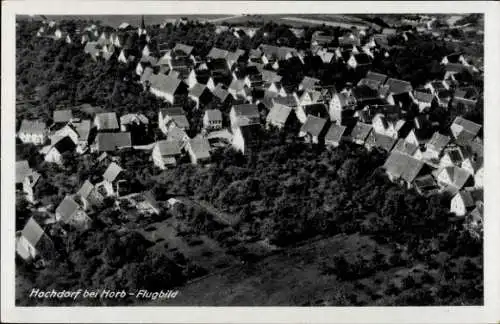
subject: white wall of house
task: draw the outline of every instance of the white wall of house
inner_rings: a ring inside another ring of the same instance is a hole
[[[152,156],[154,165],[163,170],[165,169],[165,167],[162,156],[159,149],[157,145],[155,145],[152,152]]]
[[[47,162],[52,163],[61,164],[62,162],[62,156],[60,152],[56,149],[55,148],[51,148],[45,156],[44,160]]]
[[[233,135],[234,133],[232,144],[235,149],[244,153],[245,149],[245,145],[243,136],[239,127],[235,127],[237,128],[233,129]]]
[[[464,216],[466,213],[467,212],[466,207],[463,200],[461,196],[457,194],[452,198],[450,206],[450,211],[458,216]]]
[[[32,133],[19,133],[19,137],[22,142],[25,143],[32,143],[36,145],[40,145],[44,143],[47,139],[47,135],[46,134]]]

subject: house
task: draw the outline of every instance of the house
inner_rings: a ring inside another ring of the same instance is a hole
[[[447,166],[436,171],[436,175],[437,174],[436,178],[438,183],[443,189],[443,190],[454,194],[465,186],[469,187],[472,183],[472,178],[470,174],[465,170],[459,167],[455,166]]]
[[[461,148],[457,146],[450,146],[445,149],[441,157],[439,165],[442,167],[451,166],[461,166],[462,162],[464,161],[464,157]]]
[[[471,140],[477,136],[481,128],[481,125],[477,124],[462,117],[457,116],[450,127],[450,130],[454,139],[457,144],[462,145],[467,145]]]
[[[98,47],[98,42],[94,41],[89,41],[85,43],[84,49],[84,53],[90,55],[95,62],[100,55],[100,51]]]
[[[99,207],[102,206],[104,198],[108,195],[104,192],[99,192],[99,187],[94,185],[88,180],[86,180],[76,194],[74,198],[75,201],[79,201],[81,206],[84,210],[88,210],[95,206]]]
[[[54,144],[50,147],[45,155],[44,160],[50,163],[62,164],[63,162],[62,155],[68,152],[72,152],[76,149],[76,145],[74,141],[68,136],[67,136],[60,139]]]
[[[347,35],[339,37],[338,40],[339,46],[343,47],[350,46],[360,46],[361,44],[360,40],[357,36],[352,33],[347,34]]]
[[[51,143],[54,144],[64,137],[70,137],[76,145],[76,152],[79,154],[83,154],[87,150],[88,146],[89,137],[91,129],[91,121],[89,120],[73,119],[62,128],[56,131],[52,137],[51,135]]]
[[[426,174],[426,175],[416,178],[413,183],[414,187],[419,194],[425,196],[436,194],[439,192],[440,188],[437,183],[433,176],[430,174]]]
[[[401,180],[405,183],[408,188],[412,187],[414,180],[425,172],[424,167],[425,163],[410,156],[399,152],[400,151],[392,151],[384,164],[384,168],[388,177],[392,182]]]
[[[372,131],[369,134],[365,141],[364,145],[368,150],[372,150],[373,148],[377,148],[381,150],[383,150],[387,152],[391,152],[397,141],[398,140],[394,138],[386,135],[377,133]]]
[[[129,113],[131,114],[126,114],[120,117],[120,128],[121,132],[126,132],[131,131],[134,129],[139,128],[147,130],[149,124],[149,120],[144,114],[136,113]]]
[[[293,109],[290,107],[279,103],[273,102],[272,108],[270,110],[266,118],[266,127],[272,126],[276,127],[280,129],[284,128],[287,123],[290,119],[291,113]]]
[[[55,214],[56,220],[64,223],[81,230],[84,230],[89,228],[91,224],[91,220],[90,218],[79,204],[70,196],[66,196],[56,209]]]
[[[245,124],[240,126],[233,129],[233,135],[232,144],[233,148],[245,154],[251,154],[259,145],[262,139],[262,132],[260,124]]]
[[[38,196],[36,193],[36,186],[41,177],[41,174],[35,171],[34,171],[24,177],[23,186],[23,191],[25,195],[26,200],[31,203],[36,203],[36,197]]]
[[[358,82],[357,86],[365,85],[369,87],[374,90],[378,90],[380,86],[384,84],[385,83],[387,79],[387,75],[370,71],[368,71],[365,77]]]
[[[20,161],[16,161],[16,186],[19,185],[23,184],[25,178],[33,172],[33,169],[31,169],[27,160],[24,160]]]
[[[358,54],[351,54],[350,58],[348,59],[346,63],[351,69],[364,68],[365,68],[371,65],[371,57],[365,53],[360,53]]]
[[[210,102],[212,98],[212,94],[208,87],[199,83],[196,83],[189,91],[188,97],[196,103],[195,109],[196,108],[197,110],[200,106],[200,104],[205,105]]]
[[[31,143],[36,145],[40,145],[44,144],[47,139],[48,135],[48,131],[45,123],[37,120],[28,120],[24,119],[21,123],[18,133],[18,138],[24,143]]]
[[[339,124],[342,124],[344,120],[343,119],[346,110],[353,109],[356,103],[354,97],[350,93],[344,92],[335,93],[329,103],[329,116],[332,122],[335,121]]]
[[[162,74],[152,74],[149,79],[149,91],[156,96],[163,99],[168,102],[172,104],[176,103],[176,97],[181,96],[187,94],[187,85],[178,78],[172,75],[167,76]]]
[[[177,162],[181,155],[181,150],[178,143],[174,141],[163,140],[155,143],[152,153],[152,157],[154,164],[158,167],[163,170],[170,166],[176,166]]]
[[[189,137],[185,131],[175,126],[169,128],[167,135],[166,140],[176,142],[179,147],[182,150],[185,146],[189,140]]]
[[[106,113],[97,113],[94,120],[94,124],[99,132],[101,131],[103,132],[107,132],[118,131],[120,128],[118,122],[117,116],[115,112],[108,112]]]
[[[125,173],[123,169],[115,162],[111,162],[107,169],[105,171],[103,175],[103,181],[99,184],[105,188],[107,196],[115,196],[113,195],[119,196],[123,194],[128,192],[127,187],[127,179],[125,179]]]
[[[212,59],[224,59],[229,55],[229,51],[220,49],[215,47],[213,47],[209,52],[206,57]]]
[[[256,124],[260,124],[260,114],[257,105],[253,104],[241,104],[237,105],[233,105],[229,113],[231,128],[235,129],[236,128],[243,125]]]
[[[196,164],[205,163],[210,161],[210,145],[208,139],[198,136],[194,138],[189,140],[186,146],[186,149],[190,158],[192,164]]]
[[[418,105],[419,109],[420,112],[424,112],[426,110],[430,109],[434,100],[435,100],[435,96],[431,93],[422,91],[415,91],[413,95],[414,102]]]
[[[308,115],[306,121],[302,126],[299,132],[299,137],[303,137],[306,142],[311,143],[317,144],[323,141],[326,132],[326,128],[327,120],[322,118],[311,115]]]
[[[385,103],[379,98],[377,91],[365,85],[361,85],[353,88],[349,91],[352,98],[358,107],[364,107],[368,105],[381,105]]]
[[[465,111],[470,111],[475,108],[478,101],[479,95],[476,89],[472,87],[467,88],[459,88],[455,90],[452,102],[453,107],[461,107],[465,109]]]
[[[66,123],[70,122],[73,117],[72,112],[71,110],[55,110],[53,113],[53,123],[55,124]]]
[[[50,258],[50,256],[54,251],[54,245],[52,241],[42,228],[32,216],[28,221],[19,235],[16,235],[16,252],[24,261],[32,261],[41,258]]]
[[[326,105],[322,103],[312,103],[314,104],[300,105],[295,109],[295,114],[298,120],[303,125],[306,121],[308,116],[311,115],[317,117],[319,117],[325,119],[329,119],[329,113],[328,109]]]
[[[98,152],[109,152],[124,148],[128,148],[132,146],[131,143],[131,136],[130,132],[108,133],[102,132],[104,133],[98,133],[96,137],[95,142],[92,148],[93,152],[97,151]]]
[[[302,81],[299,85],[298,90],[301,91],[313,90],[317,88],[319,86],[320,82],[320,80],[312,77],[305,76]]]
[[[438,161],[441,154],[450,141],[450,137],[443,135],[438,132],[435,132],[427,143],[425,143],[425,150],[417,150],[414,155],[415,158],[430,161]]]
[[[382,97],[387,97],[391,94],[396,95],[404,93],[409,93],[413,90],[412,89],[411,83],[406,81],[392,78],[389,78],[385,83],[380,89],[379,92]]]
[[[246,80],[242,80],[234,79],[233,77],[233,79],[227,90],[235,99],[241,98],[245,100],[249,100],[252,98],[248,98],[247,95],[248,94],[246,90],[250,87],[250,83],[249,78],[246,78]],[[248,80],[247,82],[245,81]]]
[[[216,109],[207,109],[204,114],[203,121],[203,125],[204,129],[211,130],[217,130],[222,128],[222,114],[220,110]]]
[[[326,35],[323,31],[317,31],[312,34],[310,42],[311,44],[311,48],[322,47],[326,46],[333,42],[335,37],[330,35]]]
[[[377,113],[374,117],[372,121],[373,128],[374,132],[375,132],[396,138],[405,137],[407,134],[408,126],[405,119],[397,116],[389,115],[385,115],[381,113]]]
[[[367,138],[372,131],[373,127],[372,125],[361,122],[358,121],[353,128],[351,132],[350,137],[351,141],[359,145],[364,145]]]
[[[461,190],[451,199],[450,208],[450,212],[455,213],[457,217],[458,216],[464,216],[473,209],[475,208],[475,204],[469,191]]]
[[[339,124],[331,124],[325,136],[325,145],[329,146],[330,147],[338,147],[343,139],[346,131],[346,127]]]
[[[441,64],[446,65],[451,64],[449,63],[456,64],[461,64],[465,66],[467,66],[469,65],[465,59],[465,58],[462,53],[452,53],[452,54],[445,55],[441,61]]]
[[[223,129],[219,130],[213,131],[207,134],[206,137],[210,144],[210,146],[215,148],[218,147],[227,147],[227,146],[232,144],[233,138],[233,134],[227,129]]]
[[[402,138],[398,139],[394,146],[393,150],[410,156],[414,156],[415,152],[419,149],[419,145],[414,143],[414,142],[407,141],[406,139],[400,139]]]
[[[222,87],[222,84],[218,84],[213,90],[212,92],[214,97],[214,102],[220,106],[223,107],[228,107],[232,105],[234,98],[234,96],[227,91],[227,90]]]
[[[182,107],[171,107],[173,108],[160,109],[158,116],[159,118],[158,122],[160,130],[166,135],[168,134],[170,128],[174,126],[179,128],[183,130],[189,129],[190,126],[184,111]]]

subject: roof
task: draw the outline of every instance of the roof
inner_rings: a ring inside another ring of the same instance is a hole
[[[398,94],[400,94],[406,92],[411,92],[412,88],[411,83],[406,81],[397,79],[390,78],[386,81],[385,86],[386,84],[389,88],[389,93]]]
[[[123,125],[134,123],[137,123],[148,124],[149,122],[148,118],[144,115],[139,113],[135,114],[136,113],[129,113],[131,114],[127,114],[120,117],[120,124]]]
[[[244,89],[245,88],[245,84],[244,80],[233,79],[229,87],[229,89],[236,91],[240,91]]]
[[[292,110],[292,108],[288,106],[278,103],[275,102],[273,105],[266,118],[266,121],[269,123],[285,124]]]
[[[222,114],[220,110],[216,109],[209,109],[205,111],[205,114],[209,120],[222,120]]]
[[[189,95],[194,97],[199,99],[207,88],[206,85],[200,84],[201,83],[197,83],[190,89],[189,94]]]
[[[23,182],[25,177],[34,171],[31,169],[27,160],[23,160],[21,161],[16,161],[16,183],[21,183]]]
[[[334,142],[340,142],[341,139],[346,129],[346,127],[341,125],[333,124],[332,124],[329,129],[325,136],[325,142],[331,141]]]
[[[198,138],[191,139],[189,142],[191,148],[191,152],[194,154],[197,159],[205,159],[210,158],[210,145],[208,141],[208,139],[201,137],[196,137]]]
[[[390,152],[393,148],[397,140],[397,139],[394,138],[383,134],[381,134],[374,132],[370,132],[365,142],[365,144],[366,144],[373,147],[377,147],[383,149],[388,152]]]
[[[131,147],[131,137],[130,132],[120,132],[118,133],[98,133],[96,137],[96,144],[98,151],[113,151],[117,149],[127,147]]]
[[[83,141],[87,141],[88,140],[91,128],[91,121],[89,120],[81,120],[77,122],[73,120],[72,125],[78,134],[79,138],[79,140]]]
[[[459,117],[456,117],[453,123],[454,125],[458,125],[460,126],[466,131],[473,134],[474,136],[477,135],[477,134],[481,128],[481,125],[477,124],[462,117],[458,116]]]
[[[56,210],[56,213],[60,215],[60,217],[64,220],[66,220],[74,214],[79,208],[78,204],[74,201],[74,199],[69,196],[66,196],[62,202],[59,205]]]
[[[298,104],[297,100],[295,96],[291,94],[288,95],[284,97],[280,96],[278,96],[274,98],[273,99],[274,102],[277,103],[294,108],[294,106],[295,108]]]
[[[46,124],[43,122],[36,120],[29,120],[23,119],[20,126],[19,133],[37,134],[41,135],[45,133],[46,129]]]
[[[223,89],[221,84],[218,84],[214,89],[212,92],[214,95],[215,96],[221,100],[222,102],[225,101],[229,94],[229,93],[227,90]]]
[[[22,236],[34,247],[36,246],[39,241],[45,233],[44,231],[36,221],[33,217],[31,217],[26,224],[23,229],[21,233]]]
[[[174,94],[181,82],[182,81],[173,75],[156,74],[152,74],[149,79],[151,86],[152,87],[161,91],[168,94]]]
[[[322,118],[311,115],[308,115],[306,121],[302,126],[300,130],[301,133],[311,134],[309,135],[313,136],[319,136],[323,130],[327,122],[327,120]]]
[[[321,51],[316,54],[319,56],[323,62],[324,63],[330,63],[333,59],[336,53],[330,52]]]
[[[105,113],[97,113],[95,117],[95,122],[97,126],[98,124],[98,130],[111,130],[118,129],[119,127],[117,116],[115,112],[109,112]]]
[[[172,52],[180,51],[186,54],[186,55],[190,55],[193,50],[193,47],[191,46],[180,43],[177,43],[173,49]]]
[[[365,141],[367,137],[372,130],[372,125],[366,124],[361,122],[357,122],[351,132],[351,136],[353,140],[358,140]]]
[[[229,51],[213,47],[210,51],[207,56],[208,58],[217,59],[223,59],[227,57],[229,53]]]
[[[371,62],[370,56],[365,53],[360,53],[358,54],[354,54],[354,57],[358,65],[366,64],[370,64]]]
[[[458,197],[460,197],[464,203],[465,207],[470,207],[475,206],[474,200],[473,199],[469,191],[462,190],[457,193],[457,195],[453,198]]]
[[[420,91],[415,91],[414,96],[415,99],[420,102],[431,103],[432,103],[434,97],[431,93]]]
[[[257,105],[255,104],[241,104],[237,105],[233,105],[232,110],[234,110],[236,116],[238,117],[242,116],[249,117],[260,117],[260,116]]]
[[[243,125],[239,127],[240,130],[245,143],[245,146],[249,147],[250,146],[255,146],[260,141],[261,137],[261,128],[260,124],[250,124],[248,125]]]
[[[435,132],[431,138],[426,144],[426,147],[433,150],[437,152],[441,152],[448,144],[450,141],[450,137],[448,136],[443,135],[437,132]]]
[[[181,151],[179,146],[177,142],[172,140],[162,140],[156,142],[156,146],[158,147],[159,151],[162,156],[167,156],[180,155]]]
[[[58,152],[62,153],[71,151],[75,149],[76,145],[73,141],[69,136],[66,136],[61,138],[51,147],[57,149]]]
[[[85,180],[85,181],[80,189],[78,190],[77,195],[78,195],[86,200],[94,188],[94,186],[89,180]]]
[[[108,167],[104,173],[103,176],[103,178],[109,182],[113,182],[117,177],[123,170],[119,165],[114,162],[112,162]]]
[[[424,162],[421,161],[402,153],[398,151],[393,150],[386,161],[384,167],[388,173],[397,178],[401,178],[408,182],[412,182],[420,172],[424,166]]]
[[[55,110],[53,113],[53,119],[54,123],[62,123],[70,121],[73,118],[71,110]]]
[[[262,70],[261,73],[262,80],[268,82],[280,82],[282,78],[282,76],[278,75],[276,72],[268,70]]]
[[[306,76],[305,76],[300,84],[301,89],[305,89],[305,90],[309,89],[313,89],[320,81],[319,79],[314,78]]]
[[[462,188],[470,177],[470,174],[465,170],[459,167],[455,166],[450,166],[443,168],[440,173],[445,172],[446,172],[451,180],[451,184],[457,188]]]
[[[418,150],[419,146],[416,145],[408,142],[403,139],[399,139],[394,147],[393,151],[398,151],[398,152],[406,154],[411,156]]]

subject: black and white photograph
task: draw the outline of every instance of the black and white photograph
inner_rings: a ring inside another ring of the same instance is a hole
[[[89,14],[68,10],[67,15],[45,12],[15,13],[15,89],[15,107],[2,107],[2,115],[9,109],[14,133],[1,133],[15,141],[14,156],[2,155],[2,161],[15,158],[15,183],[12,187],[9,215],[12,231],[1,241],[11,240],[15,307],[22,307],[183,306],[376,307],[425,306],[485,306],[485,186],[493,174],[485,172],[485,161],[495,154],[485,150],[485,113],[497,108],[485,105],[485,12],[424,12],[330,13],[319,8],[315,13],[272,13],[248,11],[173,14],[138,10],[121,14],[118,6],[114,14]],[[487,127],[498,127],[491,119]]]

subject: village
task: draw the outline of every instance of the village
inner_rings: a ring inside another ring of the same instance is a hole
[[[432,79],[418,85],[372,70],[372,61],[390,57],[390,38],[408,39],[419,33],[438,38],[445,37],[431,26],[435,19],[426,17],[406,22],[415,28],[407,32],[397,28],[381,28],[374,33],[361,28],[352,28],[339,38],[319,32],[313,33],[308,51],[272,44],[262,44],[248,52],[242,49],[230,50],[213,47],[205,57],[198,56],[193,45],[177,42],[173,48],[165,48],[160,44],[151,45],[152,39],[142,16],[142,24],[136,28],[125,22],[117,28],[92,24],[71,34],[54,21],[45,20],[35,36],[50,38],[55,42],[80,43],[84,45],[84,52],[96,62],[114,60],[133,69],[142,89],[165,102],[164,107],[155,112],[155,120],[134,112],[120,115],[112,111],[95,112],[90,119],[80,118],[71,107],[54,110],[50,123],[34,119],[21,121],[16,135],[19,143],[36,145],[45,162],[60,165],[65,164],[65,153],[95,156],[96,163],[108,163],[100,182],[84,181],[78,191],[66,196],[57,206],[39,206],[40,196],[36,187],[42,175],[25,160],[16,161],[16,193],[23,195],[32,208],[46,211],[50,216],[46,223],[62,223],[74,230],[82,231],[92,227],[92,215],[99,211],[106,199],[113,199],[117,208],[125,204],[145,215],[160,214],[159,204],[151,191],[134,192],[116,155],[123,149],[139,150],[151,158],[142,162],[167,173],[183,164],[193,164],[200,168],[211,168],[213,151],[231,148],[244,156],[253,156],[270,131],[284,132],[311,146],[334,150],[344,143],[353,143],[368,150],[379,150],[388,154],[383,168],[389,180],[426,197],[442,193],[450,197],[449,211],[459,217],[469,217],[476,228],[482,226],[483,212],[483,125],[467,119],[462,115],[455,115],[450,125],[428,118],[433,109],[457,109],[466,112],[475,110],[482,97],[483,90],[461,76],[465,73],[478,78],[482,75],[482,67],[465,54],[452,52],[442,57],[440,65],[445,73],[441,79]],[[278,68],[291,61],[301,64],[313,57],[323,64],[344,64],[346,69],[361,75],[357,82],[349,82],[340,89],[317,78],[305,75],[294,87],[284,86]],[[16,235],[16,251],[21,258],[29,262],[39,258],[40,249],[52,245],[43,225],[32,217]],[[216,32],[231,32],[237,37],[252,37],[259,28],[219,25]],[[201,126],[194,131],[183,105],[187,101],[201,117]],[[187,24],[182,18],[167,23],[177,25]],[[299,37],[305,37],[299,28],[289,28]],[[169,207],[182,202],[175,198],[169,198]],[[155,134],[153,140],[144,140],[151,134]],[[137,43],[145,44],[138,50]],[[132,38],[141,40],[134,44]]]

